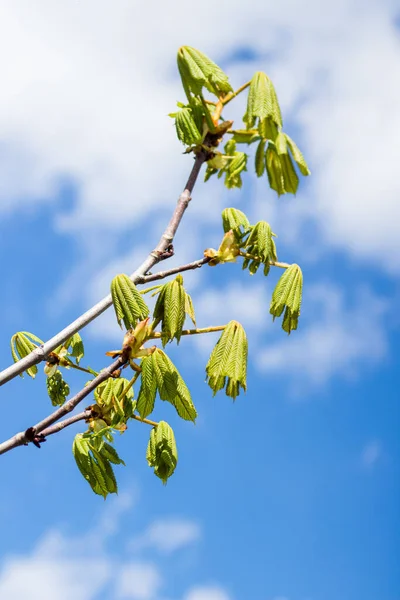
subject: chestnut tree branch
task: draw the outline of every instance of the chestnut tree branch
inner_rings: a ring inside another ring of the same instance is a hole
[[[145,275],[153,266],[165,258],[168,250],[170,248],[185,211],[191,199],[191,195],[202,166],[208,158],[207,150],[203,148],[196,156],[190,175],[183,191],[179,198],[172,216],[156,247],[130,277],[134,283],[143,282]],[[21,374],[27,369],[46,359],[48,354],[66,341],[74,334],[86,326],[112,305],[111,293],[42,345],[36,348],[27,356],[0,372],[0,386]]]

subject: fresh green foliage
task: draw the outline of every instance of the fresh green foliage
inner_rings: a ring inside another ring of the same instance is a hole
[[[187,313],[195,325],[195,318],[193,305],[191,297],[187,294],[183,285],[183,277],[179,274],[175,279],[170,282],[159,287],[155,294],[159,294],[157,300],[154,310],[153,315],[155,322],[153,326],[154,327],[161,322],[162,332],[162,342],[164,346],[169,341],[176,339],[178,343],[181,337],[182,331],[186,318]]]
[[[126,329],[134,328],[138,322],[144,320],[149,314],[149,309],[134,284],[126,274],[119,274],[112,279],[111,286],[111,294],[118,323],[122,329],[121,321],[123,321]]]
[[[154,474],[158,477],[166,484],[167,480],[174,472],[177,464],[178,456],[174,433],[169,424],[164,421],[160,421],[157,426],[151,430],[146,456],[149,466],[154,468]]]
[[[183,330],[188,316],[197,328],[192,299],[185,289],[180,273],[173,279],[140,292],[126,274],[119,274],[111,281],[111,294],[118,324],[126,328],[121,348],[105,353],[111,357],[120,357],[118,368],[94,390],[94,399],[82,417],[87,423],[87,431],[76,436],[73,445],[73,452],[79,469],[95,493],[105,497],[118,489],[112,465],[123,464],[113,445],[112,431],[122,433],[133,423],[152,427],[146,455],[148,463],[164,484],[174,472],[178,459],[174,433],[168,423],[151,421],[147,417],[153,413],[157,399],[172,404],[181,419],[195,422],[197,415],[189,390],[173,362],[161,348],[174,341],[178,344],[183,336],[222,331],[206,365],[206,380],[214,395],[222,389],[234,400],[247,385],[248,344],[246,334],[241,324],[234,320],[225,325],[191,330]],[[275,88],[266,73],[258,72],[234,93],[223,70],[201,52],[189,46],[179,48],[177,62],[186,99],[170,117],[174,118],[177,137],[186,147],[185,153],[191,153],[206,163],[205,182],[216,173],[228,189],[243,187],[242,176],[248,168],[252,144],[256,177],[267,176],[270,188],[279,194],[296,194],[299,184],[299,173],[307,177],[310,173],[305,158],[293,140],[283,130],[282,117]],[[254,275],[262,264],[264,276],[268,276],[271,266],[285,269],[273,292],[270,311],[274,319],[283,315],[282,328],[288,333],[297,328],[302,296],[302,272],[298,265],[278,262],[274,234],[269,223],[263,220],[252,224],[242,211],[232,207],[222,211],[223,237],[218,249],[209,248],[204,251],[210,267],[242,261],[242,267]],[[54,407],[63,405],[70,391],[58,367],[71,368],[97,376],[96,371],[80,364],[84,357],[84,347],[80,335],[76,333],[46,356],[47,391]],[[43,342],[31,333],[18,331],[11,339],[11,352],[15,362],[26,356]],[[246,129],[233,129],[233,122],[225,118],[225,111],[244,89],[248,89],[247,108],[243,119]],[[150,311],[141,294],[148,292],[157,296],[151,322]],[[136,402],[133,387],[140,378],[140,387]],[[26,371],[33,378],[39,369],[34,365]],[[134,373],[132,379],[122,377],[130,367]],[[187,187],[192,191],[193,171]],[[175,221],[181,207],[180,203],[171,223]],[[246,144],[246,151],[239,150],[239,144]],[[172,239],[168,231],[163,239]],[[164,278],[164,273],[151,279]],[[197,261],[197,267],[206,261]]]
[[[182,80],[182,84],[189,101],[191,100],[192,95],[202,97],[203,87],[213,94],[218,97],[227,93],[233,91],[226,74],[211,60],[203,53],[189,46],[182,46],[178,52],[177,59],[178,69]]]
[[[240,323],[236,321],[230,321],[227,325],[212,352],[206,367],[207,379],[208,384],[215,394],[226,386],[226,394],[234,399],[240,394],[240,386],[245,392],[246,388],[247,358],[248,352],[247,338],[244,330]]]
[[[282,116],[274,86],[266,74],[262,72],[256,72],[251,81],[248,97],[247,108],[246,114],[243,120],[247,124],[248,130],[255,126],[256,120],[262,121],[270,117],[276,125],[280,128],[282,127]]]
[[[139,393],[137,405],[137,409],[141,418],[145,418],[153,411],[154,407],[156,392],[158,391],[161,400],[170,402],[175,408],[181,419],[195,421],[197,416],[197,412],[192,401],[190,393],[184,381],[175,366],[166,354],[162,350],[157,348],[150,356],[142,359],[141,387]]]
[[[118,455],[114,447],[103,438],[113,439],[110,434],[106,436],[107,430],[103,430],[97,433],[76,434],[73,444],[73,453],[78,467],[83,476],[88,482],[94,492],[106,498],[109,493],[117,493],[118,489],[116,480],[112,466],[112,464],[125,464]]]
[[[69,385],[64,380],[60,371],[56,371],[54,375],[47,377],[46,382],[48,394],[53,406],[59,406],[63,405],[66,399],[70,392]]]
[[[127,420],[132,417],[136,407],[136,402],[133,401],[134,393],[129,381],[122,377],[116,379],[110,378],[101,384],[95,389],[94,396],[97,404],[100,410],[98,418],[102,420],[104,424],[123,431],[126,427]]]
[[[261,263],[264,264],[264,275],[268,275],[270,268],[270,262],[277,262],[276,248],[274,240],[275,235],[272,231],[270,225],[264,221],[260,221],[250,228],[250,232],[249,235],[243,244],[243,249],[244,248],[249,257],[244,258],[242,269],[248,268],[250,273],[252,274],[256,273]]]
[[[279,317],[285,309],[282,327],[289,335],[291,331],[297,329],[302,297],[302,292],[303,280],[301,268],[296,264],[292,264],[289,268],[287,268],[280,278],[274,290],[270,307],[270,312],[274,318]]]
[[[232,230],[236,238],[240,240],[243,236],[246,231],[250,228],[250,224],[248,219],[246,215],[241,211],[237,209],[233,208],[227,208],[222,211],[222,219],[223,229],[226,234],[231,230]],[[241,228],[243,228],[243,232]]]
[[[84,347],[82,339],[78,332],[76,333],[63,345],[67,348],[69,356],[76,358],[76,362],[79,366],[80,361],[84,356]]]
[[[12,357],[15,362],[25,357],[33,351],[38,345],[42,345],[43,341],[33,334],[29,332],[24,331],[18,332],[12,336],[10,344],[11,348]],[[30,377],[35,378],[38,371],[36,364],[26,370],[26,372]],[[22,373],[20,377],[23,377]]]
[[[209,161],[205,177],[205,182],[214,174],[218,172],[218,179],[225,175],[225,186],[229,189],[242,187],[242,181],[241,174],[247,170],[247,164],[248,154],[236,150],[236,143],[234,139],[230,139],[225,146],[225,154],[223,155],[219,154]]]
[[[175,113],[175,125],[178,139],[183,143],[188,146],[199,144],[202,139],[202,134],[198,129],[191,107],[186,108],[186,107]]]

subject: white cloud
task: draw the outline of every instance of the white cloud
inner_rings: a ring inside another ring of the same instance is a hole
[[[231,600],[231,596],[222,588],[217,586],[195,586],[189,590],[189,592],[185,595],[184,600]]]
[[[296,382],[300,379],[312,384],[321,385],[337,374],[351,379],[356,376],[360,364],[373,364],[383,358],[387,351],[387,341],[384,323],[384,316],[387,309],[386,303],[365,290],[353,291],[353,297],[350,306],[343,292],[328,283],[307,287],[303,313],[309,319],[304,322],[299,321],[299,329],[291,334],[271,343],[258,355],[257,364],[261,371],[283,373],[287,375],[296,375]]]
[[[118,228],[137,223],[153,208],[160,208],[177,195],[192,158],[180,156],[181,148],[174,138],[172,121],[165,116],[182,96],[177,82],[174,55],[179,45],[186,42],[201,48],[218,61],[237,48],[250,47],[260,54],[260,58],[245,66],[230,64],[235,77],[264,67],[275,80],[286,121],[299,124],[313,172],[310,197],[287,202],[287,206],[303,205],[291,211],[294,219],[317,218],[326,241],[374,262],[385,255],[384,268],[399,269],[399,183],[396,177],[397,155],[394,150],[400,131],[400,86],[399,35],[391,19],[396,13],[396,3],[374,0],[364,3],[341,0],[328,4],[313,0],[300,4],[292,0],[276,3],[231,1],[229,14],[222,4],[206,0],[195,20],[187,19],[183,0],[157,5],[157,15],[152,2],[140,5],[140,20],[137,2],[101,3],[89,0],[82,4],[38,0],[34,5],[28,0],[4,0],[0,8],[0,65],[3,92],[0,101],[0,194],[2,210],[15,210],[36,198],[51,200],[59,176],[72,175],[80,187],[75,207],[57,218],[60,226],[74,231],[97,227]],[[208,192],[192,213],[207,220],[214,217],[221,199]],[[151,42],[144,23],[152,21]]]
[[[117,598],[137,600],[150,600],[157,597],[158,590],[160,589],[162,582],[158,567],[151,563],[139,562],[132,562],[124,565],[119,574],[117,582],[117,587],[116,592]]]
[[[73,598],[77,600],[90,600],[102,589],[112,576],[112,563],[108,559],[97,555],[89,556],[78,553],[74,541],[70,543],[57,532],[50,532],[40,542],[32,554],[25,557],[7,557],[0,572],[0,597],[10,600],[18,600],[25,597],[34,600],[69,600]]]
[[[201,537],[201,529],[198,523],[188,519],[178,518],[163,518],[155,521],[146,529],[144,533],[135,538],[129,546],[134,550],[141,550],[145,548],[151,548],[165,554],[169,554],[198,541]]]
[[[361,456],[362,465],[367,469],[372,469],[382,457],[382,447],[380,441],[374,440],[365,445],[362,451]]]

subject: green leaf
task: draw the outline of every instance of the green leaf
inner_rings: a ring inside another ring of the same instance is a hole
[[[235,152],[233,156],[233,160],[229,161],[227,165],[224,170],[225,174],[225,185],[228,189],[237,188],[241,188],[242,184],[241,173],[247,170],[247,163],[248,155],[243,152]]]
[[[293,264],[287,268],[280,278],[274,290],[270,307],[270,311],[274,319],[281,316],[282,312],[285,310],[282,327],[289,335],[292,330],[297,329],[300,312],[302,297],[303,278],[301,269],[297,264]]]
[[[62,375],[60,371],[56,371],[54,375],[46,378],[47,391],[50,398],[53,406],[59,406],[63,405],[66,399],[70,392],[69,386],[63,379]]]
[[[136,408],[139,414],[142,419],[151,414],[154,408],[157,386],[157,381],[156,383],[152,354],[150,356],[143,358],[141,362],[141,386],[139,392],[137,404]]]
[[[187,293],[185,291],[185,313],[188,315],[192,322],[195,327],[196,327],[196,321],[194,308],[193,303],[191,296]]]
[[[241,324],[236,321],[231,321],[227,325],[212,352],[206,367],[207,381],[209,385],[215,394],[226,386],[226,394],[234,399],[239,395],[241,387],[245,392],[246,388],[247,360],[248,346],[245,332]]]
[[[158,390],[161,400],[170,402],[175,408],[179,416],[185,420],[189,420],[194,422],[197,416],[197,412],[191,398],[190,393],[185,383],[177,369],[168,356],[160,349],[156,349],[151,356]]]
[[[198,129],[192,112],[190,108],[185,108],[176,113],[175,119],[175,123],[177,135],[178,139],[183,143],[188,146],[196,145],[200,143],[202,139],[202,135]]]
[[[153,428],[150,433],[150,438],[147,449],[146,456],[149,466],[154,468],[155,475],[161,479],[165,485],[170,476],[174,473],[177,464],[178,456],[174,433],[169,424],[164,421],[160,421],[157,427]]]
[[[278,128],[274,121],[270,117],[266,117],[268,118],[263,119],[259,122],[258,129],[259,133],[262,138],[266,140],[270,140],[274,142],[278,134]]]
[[[259,258],[259,262],[269,266],[269,262],[277,262],[276,247],[273,238],[275,235],[272,231],[270,225],[264,221],[260,221],[251,228],[249,235],[245,241],[243,246],[247,253]],[[242,268],[246,268],[244,264]]]
[[[235,142],[240,143],[252,144],[260,139],[260,137],[257,132],[245,130],[235,130],[235,133],[233,134],[233,138]]]
[[[201,96],[203,88],[219,97],[233,90],[229,83],[227,75],[217,65],[201,52],[189,46],[183,46],[179,49],[177,59],[178,67],[184,89],[189,101],[192,93],[196,96]]]
[[[270,187],[277,192],[279,196],[286,193],[284,185],[284,179],[282,166],[280,158],[276,150],[275,146],[269,143],[266,153],[266,168]]]
[[[85,434],[77,434],[74,439],[73,446],[73,454],[77,465],[82,475],[88,482],[94,492],[105,497],[110,493],[117,493],[118,490],[115,475],[111,463],[116,464],[124,464],[113,447],[109,443],[105,442],[97,435],[87,433]]]
[[[156,323],[161,321],[162,331],[162,339],[163,347],[169,341],[176,339],[179,344],[186,317],[187,309],[193,309],[191,298],[187,299],[188,295],[185,290],[183,284],[183,277],[179,274],[175,279],[161,286],[153,314]]]
[[[248,95],[247,110],[243,119],[249,130],[253,127],[257,118],[261,121],[270,117],[276,125],[280,128],[282,127],[282,117],[275,89],[271,81],[265,73],[261,72],[256,72],[251,81]]]
[[[311,174],[303,155],[293,140],[286,134],[284,134],[285,136],[291,152],[294,159],[297,164],[302,175],[307,176]]]
[[[34,349],[43,344],[43,341],[30,332],[22,331],[13,335],[10,342],[12,357],[15,363],[21,359],[29,355]],[[34,378],[38,371],[37,365],[34,365],[26,370],[26,372],[30,377]],[[23,373],[19,376],[23,377]]]
[[[111,281],[111,294],[118,323],[122,329],[121,321],[123,321],[126,329],[134,328],[138,322],[144,320],[149,314],[149,310],[141,295],[134,284],[126,274],[119,274]]]
[[[260,177],[264,174],[265,168],[265,140],[261,140],[258,145],[257,148],[255,156],[255,170],[258,177]]]
[[[76,358],[76,362],[79,366],[80,361],[84,355],[84,346],[80,334],[76,333],[63,345],[69,350],[68,354]]]
[[[243,236],[247,231],[250,227],[249,221],[246,215],[241,211],[237,209],[233,208],[227,208],[222,211],[222,219],[223,229],[225,233],[227,233],[232,230],[234,234],[237,241],[241,240]]]

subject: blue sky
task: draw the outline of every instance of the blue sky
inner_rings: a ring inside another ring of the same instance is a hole
[[[132,272],[156,243],[191,167],[191,158],[183,155],[167,115],[183,97],[175,69],[175,52],[182,43],[198,47],[225,67],[235,87],[264,69],[274,80],[283,112],[284,128],[304,150],[313,174],[309,181],[302,180],[298,196],[278,199],[264,182],[247,175],[242,191],[226,192],[219,181],[197,185],[170,266],[200,258],[205,247],[217,247],[221,235],[220,214],[225,206],[238,206],[254,220],[267,219],[278,236],[278,258],[301,264],[306,282],[300,329],[288,338],[269,316],[269,300],[278,274],[250,277],[235,265],[189,273],[184,280],[194,300],[199,327],[239,319],[248,331],[250,351],[248,392],[233,404],[224,394],[213,397],[203,378],[207,355],[216,339],[185,340],[170,352],[189,386],[199,415],[196,425],[179,421],[170,406],[157,406],[154,418],[168,420],[175,429],[179,453],[178,471],[164,488],[144,461],[149,429],[137,423],[116,444],[127,466],[118,468],[120,494],[104,502],[93,494],[75,467],[70,448],[78,425],[50,438],[43,448],[19,448],[1,458],[0,541],[0,598],[66,600],[333,600],[394,600],[399,598],[400,582],[397,570],[400,532],[398,359],[400,243],[396,142],[400,134],[400,54],[399,13],[394,2],[284,2],[232,1],[226,6],[206,1],[195,20],[188,17],[186,3],[87,2],[5,1],[0,6],[0,70],[3,80],[0,114],[0,248],[3,259],[3,292],[0,299],[0,366],[10,364],[9,339],[18,330],[29,330],[45,340],[107,293],[110,280],[117,272]],[[42,367],[36,380],[18,378],[1,389],[3,408],[0,430],[2,440],[46,415],[50,409]],[[104,352],[119,346],[120,332],[110,311],[83,332],[88,363],[96,369],[105,365]],[[69,375],[72,392],[79,390],[85,378]],[[229,113],[238,123],[244,109],[240,104]]]

